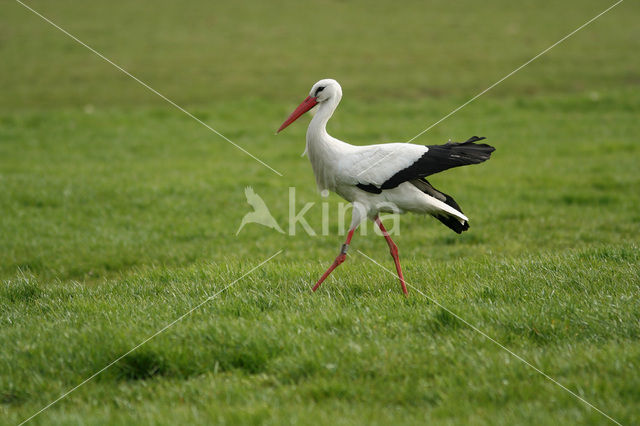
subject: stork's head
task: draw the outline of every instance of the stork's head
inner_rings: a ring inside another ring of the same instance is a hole
[[[332,79],[322,79],[313,85],[308,97],[300,104],[280,127],[277,132],[279,132],[288,126],[305,113],[315,106],[315,105],[330,101],[335,103],[339,102],[342,96],[342,92],[341,87],[337,81]]]
[[[341,99],[342,93],[341,87],[337,81],[332,79],[323,79],[314,84],[309,94],[310,96],[315,98],[318,103],[324,102],[330,99],[335,98]]]

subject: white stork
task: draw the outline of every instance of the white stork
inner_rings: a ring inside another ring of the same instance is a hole
[[[346,253],[356,228],[367,217],[374,221],[380,229],[389,246],[405,296],[407,291],[398,256],[398,249],[378,217],[380,212],[402,213],[406,211],[431,215],[458,234],[469,229],[468,219],[452,197],[435,189],[425,178],[430,175],[455,167],[483,162],[489,159],[494,148],[486,144],[474,143],[486,138],[475,136],[462,143],[449,142],[443,145],[421,145],[406,143],[393,143],[362,146],[355,146],[336,139],[327,133],[326,125],[342,98],[342,88],[334,79],[323,79],[314,84],[309,95],[294,111],[279,128],[280,132],[313,107],[319,105],[318,110],[309,125],[306,136],[306,148],[320,191],[331,190],[353,204],[352,219],[346,240],[334,262],[315,284],[314,292],[332,271],[346,259]]]

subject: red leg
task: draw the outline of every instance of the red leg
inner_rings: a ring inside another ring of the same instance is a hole
[[[346,240],[341,249],[340,254],[336,258],[333,263],[321,277],[317,282],[311,291],[315,292],[325,279],[330,275],[333,270],[343,262],[346,258],[346,254],[348,247],[350,243],[355,230],[355,228],[349,231]]]
[[[390,249],[390,252],[394,260],[397,272],[399,277],[403,292],[406,296],[408,293],[399,260],[398,252],[398,248],[391,238],[378,216],[375,217],[375,223],[377,224],[386,240]]]

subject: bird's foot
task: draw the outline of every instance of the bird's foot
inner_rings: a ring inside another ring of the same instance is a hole
[[[321,277],[317,282],[312,289],[314,293],[322,283],[336,267],[343,263],[346,259],[346,253],[348,249],[349,245],[347,244],[343,244],[340,253],[336,258],[333,263]]]
[[[400,278],[400,282],[402,289],[403,293],[405,297],[408,296],[408,292],[404,278],[401,275]]]

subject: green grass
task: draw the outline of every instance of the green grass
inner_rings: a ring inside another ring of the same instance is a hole
[[[483,135],[498,149],[487,164],[453,170],[431,178],[432,184],[455,197],[471,220],[471,230],[459,237],[430,217],[402,216],[397,240],[411,296],[402,298],[396,278],[358,253],[358,249],[390,269],[393,265],[382,237],[355,235],[349,258],[314,295],[308,290],[338,252],[341,241],[336,214],[339,197],[329,197],[330,235],[308,237],[301,228],[291,237],[251,223],[234,235],[246,211],[244,188],[252,185],[284,228],[288,215],[288,187],[297,187],[297,207],[316,202],[305,218],[320,233],[321,203],[307,158],[303,158],[305,119],[275,137],[273,132],[319,77],[334,77],[342,83],[345,97],[329,128],[336,137],[358,144],[407,140],[611,4],[600,0],[545,5],[507,2],[406,3],[324,2],[319,3],[121,2],[32,2],[28,3],[283,173],[277,176],[15,3],[0,4],[0,348],[0,423],[17,424],[277,252],[283,252],[35,418],[41,424],[312,424],[603,424],[608,420],[437,306],[454,312],[623,424],[640,424],[640,255],[638,239],[640,232],[640,77],[638,4],[626,2],[415,141],[427,144]]]

